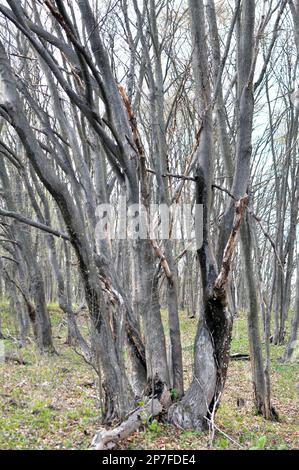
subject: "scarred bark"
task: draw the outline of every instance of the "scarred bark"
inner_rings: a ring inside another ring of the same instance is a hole
[[[179,427],[201,430],[206,427],[211,415],[217,409],[225,383],[228,367],[232,325],[232,318],[227,307],[227,295],[226,291],[233,255],[235,250],[237,237],[248,201],[248,196],[246,195],[235,203],[235,213],[232,231],[224,251],[223,261],[218,275],[216,278],[216,267],[211,257],[212,253],[207,247],[200,249],[198,253],[203,279],[209,280],[210,288],[204,289],[204,308],[203,315],[199,322],[195,343],[194,356],[194,377],[191,385],[184,397],[179,403],[172,406],[169,411],[169,417],[172,422]]]

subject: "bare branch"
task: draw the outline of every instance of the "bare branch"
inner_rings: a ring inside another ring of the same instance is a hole
[[[0,209],[0,215],[5,217],[9,217],[17,220],[20,222],[33,227],[38,228],[38,229],[51,234],[55,236],[63,239],[69,241],[70,239],[67,235],[59,231],[39,222],[29,219],[21,214],[11,211],[7,211],[3,209]]]

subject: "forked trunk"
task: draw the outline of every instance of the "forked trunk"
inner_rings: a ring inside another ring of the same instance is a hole
[[[174,424],[181,428],[202,430],[212,422],[214,414],[219,405],[226,378],[229,360],[232,326],[232,317],[227,307],[227,287],[233,254],[235,249],[237,236],[248,199],[246,195],[237,203],[233,226],[229,239],[225,248],[222,264],[218,277],[216,263],[208,241],[204,242],[203,246],[198,251],[198,256],[200,263],[202,279],[204,308],[202,317],[199,322],[195,341],[194,360],[194,375],[193,380],[186,394],[180,402],[172,406],[169,411],[169,417]]]

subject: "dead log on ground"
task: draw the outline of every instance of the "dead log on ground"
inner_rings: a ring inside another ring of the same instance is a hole
[[[162,405],[158,399],[154,398],[149,400],[146,404],[133,412],[126,421],[122,422],[120,425],[113,429],[100,428],[92,440],[91,448],[95,450],[105,450],[114,448],[118,442],[126,438],[139,429],[141,425],[145,423],[150,419],[158,415],[162,412]]]
[[[236,360],[249,361],[250,359],[250,355],[246,353],[235,353],[230,355],[230,360]]]

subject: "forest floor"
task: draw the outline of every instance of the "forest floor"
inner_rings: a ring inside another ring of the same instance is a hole
[[[49,305],[54,334],[55,346],[59,354],[51,357],[41,356],[32,344],[18,350],[14,340],[14,327],[8,314],[8,306],[4,301],[1,305],[2,331],[9,339],[4,340],[5,348],[27,363],[23,365],[12,362],[0,363],[0,449],[87,449],[99,424],[99,398],[96,374],[77,352],[65,345],[66,330],[63,317],[56,305]],[[271,345],[271,374],[273,403],[280,416],[279,422],[269,422],[256,415],[253,409],[250,361],[231,361],[225,390],[215,421],[217,428],[213,443],[210,442],[209,435],[192,431],[182,431],[168,425],[153,422],[121,444],[121,449],[168,449],[172,450],[187,449],[256,449],[299,449],[299,363],[282,364],[279,360],[285,347]],[[181,312],[181,327],[185,368],[185,381],[187,385],[192,376],[192,363],[193,343],[197,319],[187,319],[185,313]],[[248,345],[245,315],[235,319],[232,344],[232,353],[248,353]],[[166,326],[166,315],[163,313]]]

